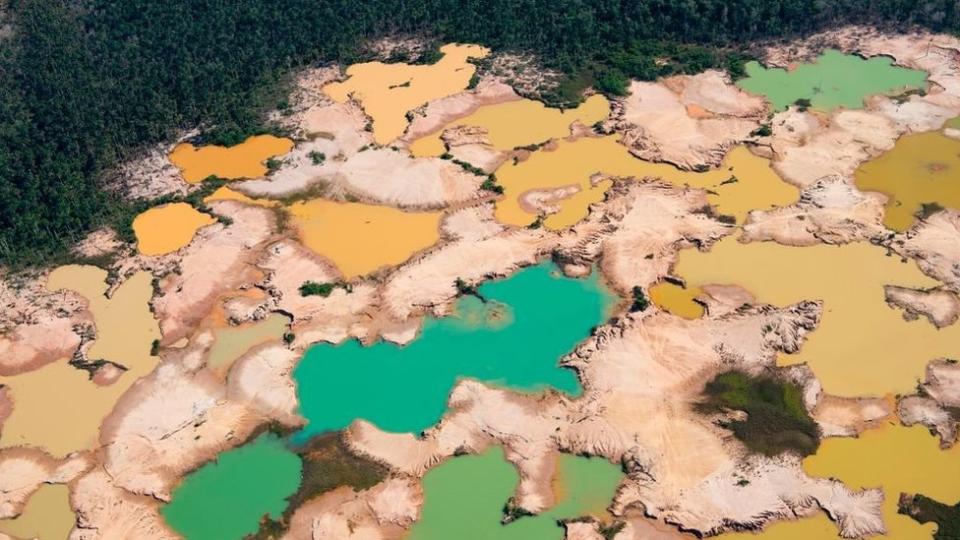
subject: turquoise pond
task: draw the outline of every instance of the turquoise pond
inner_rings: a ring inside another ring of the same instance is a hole
[[[764,95],[777,111],[785,109],[799,99],[809,99],[813,108],[828,111],[840,107],[851,109],[863,108],[866,97],[877,94],[890,94],[912,89],[919,90],[927,87],[926,76],[924,72],[894,65],[889,57],[875,57],[867,59],[833,50],[827,50],[812,62],[799,64],[795,69],[767,68],[754,61],[748,62],[745,66],[747,77],[736,82],[737,86],[749,92]]]
[[[301,482],[302,463],[299,457],[288,449],[281,439],[271,434],[264,434],[248,444],[221,453],[215,461],[206,464],[186,476],[182,482],[172,493],[171,502],[162,508],[161,513],[171,528],[188,540],[235,540],[257,532],[261,517],[268,515],[278,519],[287,506],[287,498],[296,492]]]
[[[302,414],[310,423],[293,438],[300,443],[319,433],[342,429],[360,417],[389,432],[419,432],[435,424],[444,413],[449,392],[459,378],[466,377],[521,391],[537,391],[551,387],[575,396],[582,390],[574,372],[558,366],[558,360],[589,334],[592,328],[604,322],[616,299],[599,280],[598,271],[583,279],[564,278],[552,264],[545,263],[520,270],[509,278],[482,284],[477,292],[488,300],[486,304],[471,295],[459,299],[453,316],[425,321],[421,335],[404,347],[381,341],[367,347],[354,340],[340,345],[319,344],[309,349],[294,373]]]

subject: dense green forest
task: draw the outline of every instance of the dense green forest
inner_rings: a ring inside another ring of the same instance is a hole
[[[737,71],[743,57],[739,53],[753,40],[795,36],[850,22],[902,27],[917,25],[951,33],[960,27],[960,7],[952,0],[285,0],[0,0],[0,264],[22,266],[51,260],[93,227],[129,216],[127,206],[99,188],[104,171],[148,145],[170,138],[179,129],[201,125],[213,128],[212,138],[231,142],[258,128],[264,111],[283,103],[286,77],[295,68],[317,62],[359,60],[364,40],[390,34],[418,34],[432,39],[482,43],[498,50],[525,50],[538,54],[548,66],[562,70],[569,80],[548,100],[565,101],[588,83],[610,93],[622,92],[627,77],[651,78],[668,73],[721,65]],[[664,53],[675,60],[669,67],[655,65],[652,59]]]

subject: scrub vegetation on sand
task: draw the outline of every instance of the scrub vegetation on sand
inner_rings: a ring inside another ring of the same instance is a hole
[[[287,499],[287,509],[279,519],[265,516],[257,533],[248,537],[252,540],[280,538],[289,526],[289,520],[294,511],[307,501],[321,494],[342,486],[348,486],[357,491],[368,489],[385,479],[388,470],[379,463],[359,457],[350,451],[344,443],[341,431],[315,437],[296,451],[303,463],[302,478],[299,489]]]
[[[820,437],[819,428],[804,407],[801,390],[796,384],[764,375],[754,376],[738,371],[731,371],[720,374],[707,384],[704,391],[705,400],[695,406],[702,413],[712,414],[731,410],[744,411],[747,415],[747,419],[726,421],[724,425],[751,450],[770,456],[792,451],[804,456],[812,454],[816,451]]]
[[[952,540],[960,538],[960,503],[950,506],[920,494],[910,495],[901,493],[898,510],[900,514],[907,515],[921,523],[933,522],[937,524],[937,530],[934,534],[934,540]]]

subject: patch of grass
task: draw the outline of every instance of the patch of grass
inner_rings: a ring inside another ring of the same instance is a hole
[[[752,451],[771,456],[786,452],[794,452],[802,456],[814,454],[821,438],[819,428],[804,406],[800,387],[794,383],[767,376],[752,376],[740,371],[729,371],[719,375],[707,384],[703,392],[705,400],[694,407],[697,411],[706,414],[713,414],[732,409],[747,413],[747,420],[727,422],[724,426],[732,431],[734,435]]]
[[[945,208],[937,202],[932,202],[928,203],[921,203],[921,209],[916,213],[916,217],[922,220],[924,220],[928,218],[934,214],[944,210]]]
[[[309,152],[308,156],[309,156],[311,160],[314,165],[320,165],[324,163],[326,159],[326,156],[323,152],[315,151],[316,150]]]
[[[772,135],[772,126],[768,123],[764,123],[750,133],[751,136],[760,137],[766,137]]]
[[[496,194],[504,194],[504,188],[497,183],[496,175],[490,174],[487,178],[481,185],[480,188],[484,190],[489,191]]]
[[[342,486],[348,486],[357,491],[365,490],[381,482],[386,478],[388,471],[383,465],[356,455],[349,450],[344,442],[340,431],[315,437],[297,451],[303,462],[302,478],[299,489],[288,500],[288,505],[283,515],[277,520],[264,518],[257,533],[246,538],[250,540],[265,540],[273,538],[280,538],[289,526],[289,519],[295,510],[307,501],[321,494]]]
[[[634,286],[632,289],[632,303],[630,307],[630,312],[641,312],[645,310],[649,307],[649,301],[642,288],[638,286]]]
[[[933,522],[937,524],[937,530],[933,535],[934,540],[955,540],[960,538],[960,503],[949,506],[921,494],[909,495],[904,493],[899,496],[898,513],[908,516],[920,523]]]
[[[313,296],[317,296],[328,297],[337,285],[333,283],[319,283],[312,281],[306,281],[299,287],[299,291],[302,297]]]

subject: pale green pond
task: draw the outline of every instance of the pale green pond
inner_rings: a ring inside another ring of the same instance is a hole
[[[552,264],[545,263],[521,270],[506,279],[483,283],[478,289],[487,304],[469,295],[458,300],[455,316],[426,320],[421,335],[404,348],[382,341],[366,347],[353,340],[338,346],[324,344],[311,347],[294,372],[301,412],[310,422],[293,440],[303,442],[314,434],[341,429],[359,417],[391,432],[419,432],[437,422],[445,410],[448,394],[459,378],[468,377],[520,391],[539,391],[550,387],[576,396],[581,389],[575,373],[558,365],[558,360],[589,334],[592,328],[604,322],[615,299],[600,281],[597,272],[587,279],[564,278]]]
[[[804,63],[789,71],[781,68],[767,68],[755,61],[748,62],[745,67],[748,76],[736,82],[737,86],[748,92],[763,95],[770,101],[775,111],[783,110],[799,99],[809,99],[813,108],[826,111],[841,107],[851,109],[862,108],[866,97],[877,94],[896,94],[907,90],[926,88],[926,74],[921,71],[895,66],[889,57],[875,57],[867,59],[833,50],[827,50],[810,63]]]
[[[501,524],[505,504],[514,493],[520,478],[514,467],[505,461],[502,449],[497,447],[475,456],[463,456],[452,459],[429,471],[423,479],[425,500],[420,521],[415,524],[406,540],[559,540],[563,538],[563,530],[556,520],[592,515],[602,519],[623,476],[621,469],[603,459],[561,455],[554,482],[554,492],[558,500],[553,507],[538,515],[522,517],[505,526]]]
[[[298,489],[301,480],[302,464],[300,458],[286,447],[283,441],[273,434],[264,434],[246,445],[221,453],[216,460],[187,475],[172,494],[171,502],[162,508],[161,512],[169,525],[187,540],[236,540],[257,531],[262,517],[267,514],[277,519],[287,507],[286,499]]]

